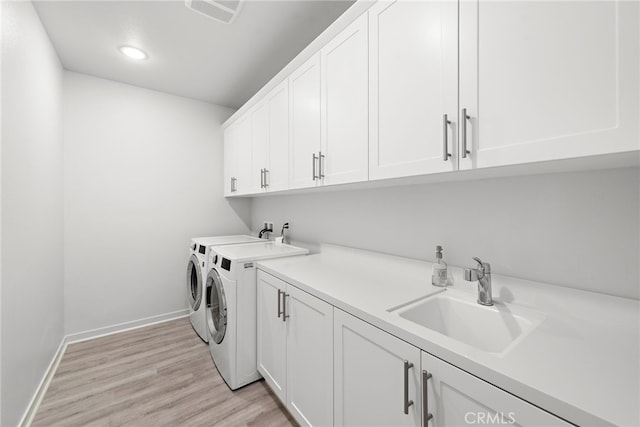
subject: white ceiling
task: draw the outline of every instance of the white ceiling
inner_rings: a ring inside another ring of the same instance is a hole
[[[286,1],[248,0],[243,5],[238,17],[230,24],[224,24],[201,15],[185,7],[184,1],[45,1],[33,2],[64,67],[69,70],[236,108],[243,104],[352,4],[353,0],[290,0]],[[138,46],[150,54],[147,60],[136,62],[124,56],[118,51],[118,47],[126,44]]]

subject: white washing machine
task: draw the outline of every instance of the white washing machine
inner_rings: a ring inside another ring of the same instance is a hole
[[[206,322],[209,335],[209,349],[215,365],[231,390],[241,387],[261,378],[257,370],[257,330],[256,326],[257,296],[257,280],[256,261],[273,258],[306,255],[309,250],[288,245],[271,242],[260,244],[220,246],[211,248],[209,259],[209,271],[206,281]]]
[[[232,244],[259,243],[265,241],[256,237],[245,235],[230,235],[228,236],[204,237],[192,238],[190,246],[190,255],[188,261],[186,283],[190,318],[192,326],[201,339],[207,342],[206,316],[206,312],[205,308],[206,304],[204,292],[204,285],[208,268],[207,264],[208,260],[209,248],[216,246]]]

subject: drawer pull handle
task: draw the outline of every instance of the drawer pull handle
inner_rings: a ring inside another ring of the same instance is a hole
[[[321,152],[319,152],[318,161],[318,178],[319,180],[324,178],[325,177],[324,173],[324,169],[325,157]]]
[[[463,108],[461,112],[461,138],[462,142],[461,157],[465,159],[470,152],[467,148],[467,120],[470,120],[471,117],[467,115],[467,109]]]
[[[444,114],[443,117],[443,161],[448,161],[449,157],[451,157],[451,155],[448,151],[448,129],[451,122],[448,118],[448,114]]]
[[[277,308],[278,312],[277,316],[279,319],[282,314],[283,314],[281,304],[281,294],[283,294],[283,293],[279,288],[278,290],[278,295],[277,300],[278,298],[277,304]]]
[[[406,360],[404,362],[404,414],[409,414],[409,407],[412,406],[414,402],[411,400],[409,400],[409,371],[414,365]]]
[[[434,416],[429,412],[428,401],[428,380],[432,378],[432,374],[428,373],[425,369],[422,372],[422,387],[423,409],[423,427],[427,427],[429,422]]]
[[[282,294],[282,308],[283,322],[286,322],[286,319],[290,317],[287,313],[286,315],[286,298],[291,296],[283,291]]]
[[[316,170],[316,160],[319,160],[315,153],[312,153],[312,180],[316,181],[315,180],[317,179]]]

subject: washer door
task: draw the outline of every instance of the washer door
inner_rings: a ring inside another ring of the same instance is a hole
[[[207,323],[210,339],[214,341],[216,344],[220,344],[224,339],[227,327],[227,303],[223,286],[218,272],[213,268],[208,274],[206,283],[207,289]]]
[[[203,290],[202,282],[202,278],[199,259],[195,255],[191,255],[188,263],[186,281],[189,303],[192,310],[197,311],[201,303]]]

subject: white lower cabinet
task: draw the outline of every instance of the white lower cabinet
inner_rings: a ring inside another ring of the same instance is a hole
[[[422,375],[424,412],[423,417],[424,425],[432,427],[443,426],[497,425],[536,426],[571,426],[571,424],[496,387],[427,353],[422,352]],[[427,414],[432,414],[430,420]]]
[[[258,271],[257,291],[258,333],[258,369],[270,387],[285,405],[297,422],[303,426],[327,426],[333,424],[333,306],[293,286],[262,271]]]
[[[257,277],[257,357],[258,369],[272,390],[281,401],[285,403],[286,359],[286,324],[282,321],[281,308],[281,293],[286,287],[286,283],[258,270]]]
[[[394,426],[453,427],[474,425],[554,426],[572,426],[568,422],[440,359],[263,271],[258,271],[258,368],[269,386],[301,426]]]
[[[420,362],[421,350],[363,321],[336,308],[334,314],[334,420],[336,426],[421,426],[420,374]]]

